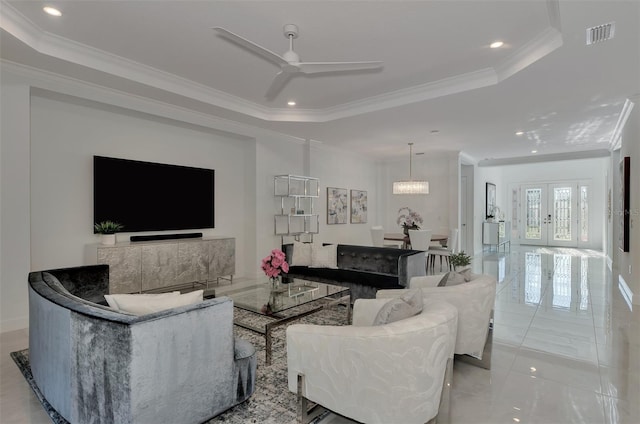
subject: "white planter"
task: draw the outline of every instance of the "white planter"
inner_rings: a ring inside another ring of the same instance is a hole
[[[116,235],[114,234],[102,234],[101,237],[101,243],[104,245],[114,245],[116,241]]]

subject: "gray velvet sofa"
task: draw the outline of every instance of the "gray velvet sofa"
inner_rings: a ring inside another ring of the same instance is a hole
[[[36,384],[51,406],[71,423],[125,423],[148,424],[200,423],[248,399],[254,391],[256,364],[255,348],[250,343],[233,337],[233,303],[229,298],[223,297],[142,316],[121,313],[99,304],[108,290],[108,265],[96,265],[29,273],[29,349],[31,369]]]
[[[408,287],[411,278],[426,275],[425,255],[423,251],[365,246],[337,244],[337,269],[325,268],[315,268],[304,266],[291,266],[286,276],[348,287],[350,288],[352,301],[361,298],[376,298],[376,292],[381,289],[400,289]],[[293,253],[294,244],[284,244],[282,248],[290,264]],[[282,282],[287,282],[285,277]]]

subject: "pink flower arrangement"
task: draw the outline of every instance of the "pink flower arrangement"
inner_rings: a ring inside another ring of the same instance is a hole
[[[286,261],[286,257],[284,253],[279,249],[273,249],[270,254],[270,255],[262,259],[262,263],[261,268],[269,278],[273,279],[277,277],[282,273],[288,273],[289,269],[289,265]]]

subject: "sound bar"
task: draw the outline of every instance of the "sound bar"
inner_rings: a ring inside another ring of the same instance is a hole
[[[133,242],[151,241],[166,240],[176,239],[197,238],[201,238],[204,234],[200,232],[195,233],[190,233],[168,234],[150,235],[130,236],[130,241]]]

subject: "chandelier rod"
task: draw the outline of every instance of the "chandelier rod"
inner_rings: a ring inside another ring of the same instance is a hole
[[[412,147],[414,143],[413,142],[409,142],[411,143],[408,143],[410,148],[410,173],[409,180],[412,180]]]

